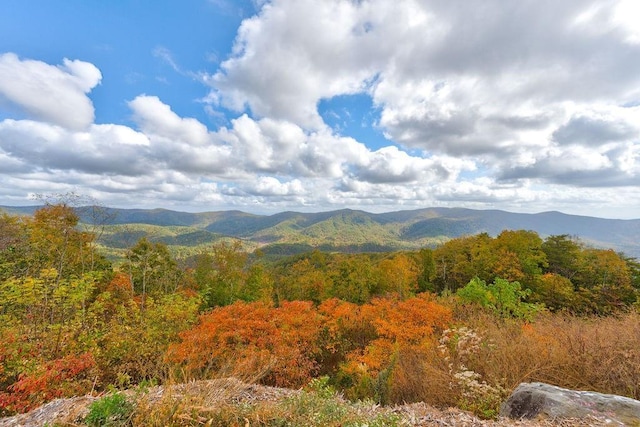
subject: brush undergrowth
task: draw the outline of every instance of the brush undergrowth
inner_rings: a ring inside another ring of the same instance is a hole
[[[500,319],[485,313],[468,313],[461,313],[465,321],[445,331],[440,338],[437,348],[432,349],[427,358],[414,363],[422,363],[437,371],[436,375],[424,376],[420,388],[415,390],[426,403],[451,405],[470,410],[482,418],[493,418],[498,414],[500,404],[517,385],[523,382],[543,382],[574,390],[586,390],[621,395],[640,400],[640,314],[632,312],[606,317],[579,317],[563,314],[543,314],[531,322],[513,319]],[[434,390],[445,390],[440,396],[434,396]],[[414,371],[425,368],[413,367]]]
[[[563,314],[544,313],[532,321],[499,318],[488,313],[456,307],[451,325],[418,348],[398,351],[380,381],[389,403],[422,402],[438,407],[454,406],[471,411],[483,418],[495,418],[500,404],[519,383],[537,381],[577,390],[588,390],[640,399],[640,314],[632,312],[606,317],[579,317]],[[239,375],[242,381],[230,378],[206,381],[190,381],[183,375],[166,381],[160,395],[156,386],[134,394],[122,392],[107,395],[93,404],[85,421],[89,426],[322,426],[392,426],[401,423],[396,415],[372,401],[348,402],[331,385],[342,384],[334,377],[328,376],[313,380],[302,390],[265,389],[275,394],[266,398],[251,397],[255,386],[273,366],[268,364],[254,370],[252,377]],[[238,377],[237,367],[228,367],[226,372],[212,372],[211,376]]]

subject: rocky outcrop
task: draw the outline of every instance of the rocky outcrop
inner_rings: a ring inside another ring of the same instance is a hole
[[[500,415],[514,419],[535,419],[590,418],[604,421],[611,425],[619,425],[640,426],[640,401],[620,396],[584,391],[574,391],[542,383],[522,383],[514,391],[508,399],[502,406]]]

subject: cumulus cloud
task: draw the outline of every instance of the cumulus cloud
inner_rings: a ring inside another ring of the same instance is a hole
[[[562,124],[553,131],[549,145],[536,153],[532,153],[526,161],[512,163],[503,167],[498,178],[503,181],[526,179],[533,179],[548,183],[579,187],[615,187],[640,185],[640,118],[640,107],[597,106],[577,110]]]
[[[248,107],[256,116],[291,121],[304,127],[313,129],[322,127],[322,121],[316,109],[317,100],[347,93],[358,93],[366,87],[366,81],[373,73],[360,60],[357,47],[351,35],[354,31],[353,23],[357,16],[359,8],[357,4],[349,1],[329,1],[317,2],[303,0],[266,3],[258,16],[243,21],[238,31],[233,57],[223,62],[219,72],[209,77],[210,84],[216,88],[214,99],[218,99],[223,105],[241,112]]]
[[[87,131],[72,131],[59,126],[27,120],[18,121],[6,120],[0,123],[0,152],[24,165],[24,172],[34,171],[75,170],[95,174],[141,175],[150,165],[145,161],[149,142],[146,136],[127,127],[118,125],[91,125]]]
[[[380,187],[374,200],[392,198],[418,200],[415,189],[407,188],[401,191],[394,184],[423,187],[427,180],[432,185],[446,181],[454,182],[461,170],[473,169],[474,163],[450,157],[425,158],[408,154],[395,147],[387,147],[374,151],[354,139],[337,135],[327,128],[310,131],[289,122],[265,118],[256,121],[245,114],[233,120],[230,127],[211,131],[196,119],[180,117],[157,97],[141,95],[128,103],[138,129],[112,124],[92,124],[86,130],[76,131],[57,125],[29,120],[5,120],[0,123],[0,163],[18,179],[44,192],[86,189],[83,193],[93,196],[108,195],[109,200],[119,200],[130,194],[138,203],[155,198],[173,202],[188,201],[192,203],[219,202],[266,206],[296,206],[341,205],[342,193],[352,191],[338,182],[342,180],[353,186],[373,184]]]
[[[152,96],[140,95],[128,103],[129,106],[133,113],[134,120],[142,131],[147,134],[163,136],[176,141],[185,141],[195,145],[203,145],[207,143],[209,139],[208,129],[201,123],[195,119],[189,118],[182,118],[172,111],[170,106],[164,103],[157,96]]]
[[[469,164],[465,165],[463,161],[457,160],[448,164],[437,158],[432,159],[413,157],[393,146],[389,146],[370,153],[362,159],[361,163],[354,167],[353,177],[371,183],[413,183],[429,181],[443,183],[450,179],[455,179],[462,168],[473,168]]]
[[[552,135],[553,139],[560,145],[576,144],[594,147],[612,143],[638,140],[640,136],[640,107],[625,107],[609,106],[608,107],[576,112],[567,122],[557,128]]]
[[[100,83],[102,77],[101,73],[93,64],[77,60],[64,59],[62,65],[55,66],[34,60],[23,60],[13,53],[0,54],[0,95],[21,108],[31,117],[42,120],[74,130],[82,130],[89,126],[94,120],[94,107],[87,95],[94,87]]]
[[[318,131],[308,131],[290,122],[267,119],[255,120],[245,115],[232,121],[232,128],[218,131],[218,136],[232,147],[235,159],[244,164],[245,169],[263,173],[277,174],[285,176],[323,177],[340,178],[351,164],[359,162],[370,153],[367,147],[354,139],[335,135],[326,128]]]
[[[360,2],[337,0],[318,2],[310,0],[272,0],[257,16],[244,21],[238,33],[233,54],[209,80],[213,88],[213,98],[239,111],[248,110],[259,117],[275,117],[295,123],[304,128],[316,129],[323,126],[316,107],[320,100],[346,94],[368,93],[382,113],[378,124],[388,138],[407,147],[460,156],[483,156],[506,157],[526,150],[535,151],[550,144],[554,135],[569,137],[566,119],[577,108],[622,106],[640,100],[640,45],[628,42],[637,33],[636,26],[622,24],[622,11],[632,7],[628,1],[608,2],[570,0],[563,3],[527,0],[509,6],[498,0],[471,3],[407,0],[391,4],[383,0]],[[601,142],[598,135],[590,135],[591,144]],[[624,133],[633,129],[618,129]]]
[[[545,153],[531,164],[524,166],[519,166],[503,171],[500,180],[536,179],[543,182],[580,187],[601,187],[640,186],[640,144],[626,144],[615,148],[596,150],[580,146],[556,147]]]
[[[248,183],[244,188],[245,191],[252,195],[263,196],[276,196],[280,197],[285,196],[300,196],[306,193],[300,180],[296,179],[287,182],[283,182],[273,177],[261,177],[254,183]]]

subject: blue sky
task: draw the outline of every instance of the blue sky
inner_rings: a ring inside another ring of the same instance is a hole
[[[569,213],[618,218],[640,218],[640,9],[634,0],[523,1],[506,4],[502,1],[370,0],[189,0],[183,1],[11,0],[0,3],[0,205],[32,204],[34,194],[79,193],[108,206],[173,209],[195,211],[237,209],[264,214],[284,210],[317,211],[348,207],[375,212],[441,206],[533,212],[558,210]]]
[[[96,123],[120,123],[131,114],[125,102],[142,93],[154,94],[169,102],[177,113],[202,120],[208,119],[197,99],[205,93],[201,83],[186,73],[212,71],[229,54],[239,25],[243,18],[256,12],[251,2],[236,1],[226,6],[212,2],[188,0],[182,4],[174,0],[136,1],[65,0],[61,1],[34,0],[25,2],[11,1],[1,6],[0,25],[0,51],[13,52],[24,58],[35,59],[51,64],[59,64],[62,58],[78,59],[92,63],[103,73],[102,83],[94,88],[90,95],[96,108]],[[172,63],[184,70],[181,74],[173,68]]]

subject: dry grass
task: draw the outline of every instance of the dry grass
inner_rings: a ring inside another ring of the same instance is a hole
[[[186,426],[212,424],[213,416],[225,408],[242,404],[246,405],[256,401],[263,402],[274,402],[288,397],[296,392],[292,390],[267,387],[250,384],[234,378],[227,378],[204,381],[197,381],[163,387],[156,387],[143,394],[137,401],[135,412],[132,419],[132,426]]]
[[[476,326],[484,338],[484,346],[470,367],[490,381],[510,389],[525,381],[541,381],[572,389],[587,390],[623,395],[636,399],[640,398],[640,316],[637,312],[602,318],[580,318],[559,314],[545,316],[530,324],[496,322],[483,319]]]
[[[397,403],[423,401],[436,406],[456,406],[473,411],[479,416],[491,418],[497,414],[501,403],[519,383],[537,381],[577,390],[586,390],[619,395],[640,399],[640,315],[635,312],[621,314],[617,316],[581,318],[562,314],[545,314],[532,323],[515,320],[503,320],[478,312],[464,313],[464,325],[447,331],[440,341],[421,354],[401,354],[393,371],[390,383],[390,400]]]

